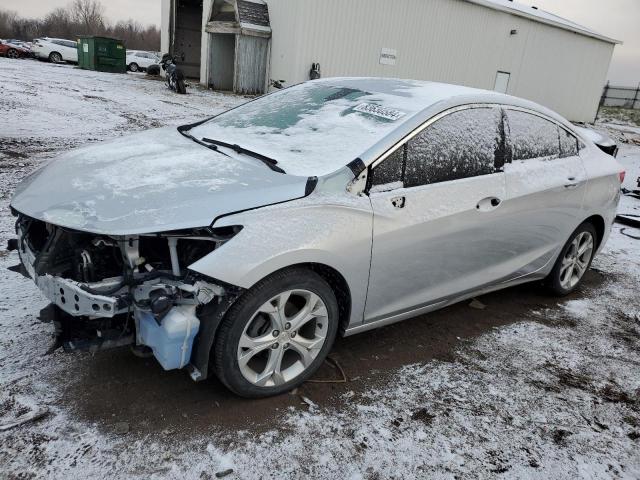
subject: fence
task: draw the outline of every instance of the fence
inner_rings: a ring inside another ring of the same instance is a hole
[[[601,96],[600,106],[609,106],[633,109],[640,109],[640,83],[636,88],[612,86],[608,83],[604,88],[602,98]]]

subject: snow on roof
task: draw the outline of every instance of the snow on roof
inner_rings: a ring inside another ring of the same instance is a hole
[[[262,0],[237,0],[237,4],[239,23],[242,28],[256,31],[271,32],[269,15],[266,3]]]
[[[622,42],[600,34],[588,28],[573,22],[569,20],[538,8],[534,6],[530,6],[510,0],[465,0],[469,2],[480,5],[496,10],[502,11],[567,30],[594,38],[607,42],[621,44]]]

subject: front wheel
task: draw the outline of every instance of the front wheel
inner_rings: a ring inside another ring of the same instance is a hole
[[[305,381],[318,369],[326,357],[334,342],[338,326],[338,307],[335,295],[329,285],[319,275],[309,270],[296,268],[277,272],[258,283],[239,298],[226,315],[216,336],[214,359],[216,374],[226,386],[238,395],[249,398],[257,398],[275,395],[291,390]]]
[[[139,67],[137,63],[133,62],[130,64],[129,65],[129,70],[132,72],[137,72],[139,71]]]
[[[15,49],[9,49],[6,55],[7,55],[8,58],[17,59],[19,55],[17,50]]]
[[[577,288],[591,264],[596,248],[597,233],[594,227],[591,223],[585,222],[578,227],[572,234],[562,250],[553,269],[547,278],[547,284],[550,290],[555,294],[561,296],[567,295]]]

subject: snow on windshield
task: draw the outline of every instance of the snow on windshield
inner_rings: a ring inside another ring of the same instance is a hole
[[[363,84],[345,80],[335,82],[321,81],[309,82],[266,96],[223,114],[193,129],[190,133],[197,138],[208,138],[238,145],[275,159],[288,174],[299,175],[324,175],[337,170],[357,158],[370,147],[426,106],[424,84],[415,85],[405,81],[397,81],[397,87],[392,94],[372,93],[359,86]],[[440,96],[443,88],[433,83]],[[386,80],[387,88],[394,81]],[[421,101],[416,103],[416,98],[421,95]]]

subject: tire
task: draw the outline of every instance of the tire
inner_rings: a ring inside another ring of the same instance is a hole
[[[52,63],[61,63],[63,60],[62,56],[60,53],[56,52],[51,52],[48,57],[49,61]]]
[[[178,79],[176,82],[176,89],[177,93],[182,94],[186,94],[186,88],[185,83],[183,79]]]
[[[19,56],[18,51],[15,49],[12,48],[7,51],[6,55],[8,58],[17,59]]]
[[[593,259],[596,249],[596,244],[598,239],[595,227],[589,222],[584,222],[572,233],[562,250],[550,274],[546,279],[546,285],[552,293],[558,296],[563,296],[567,295],[576,289],[580,284]]]
[[[129,65],[129,70],[132,72],[137,72],[139,71],[139,67],[137,63],[133,62],[130,64]]]
[[[240,297],[227,313],[217,333],[212,356],[216,374],[223,384],[239,396],[250,398],[259,398],[281,394],[300,385],[316,372],[328,354],[336,337],[339,320],[338,304],[333,291],[323,278],[312,271],[302,268],[292,268],[277,272],[259,282]],[[284,311],[284,317],[279,314]]]
[[[161,66],[153,64],[155,65],[150,65],[147,69],[147,74],[149,75],[153,75],[155,76],[160,75],[160,67]]]

